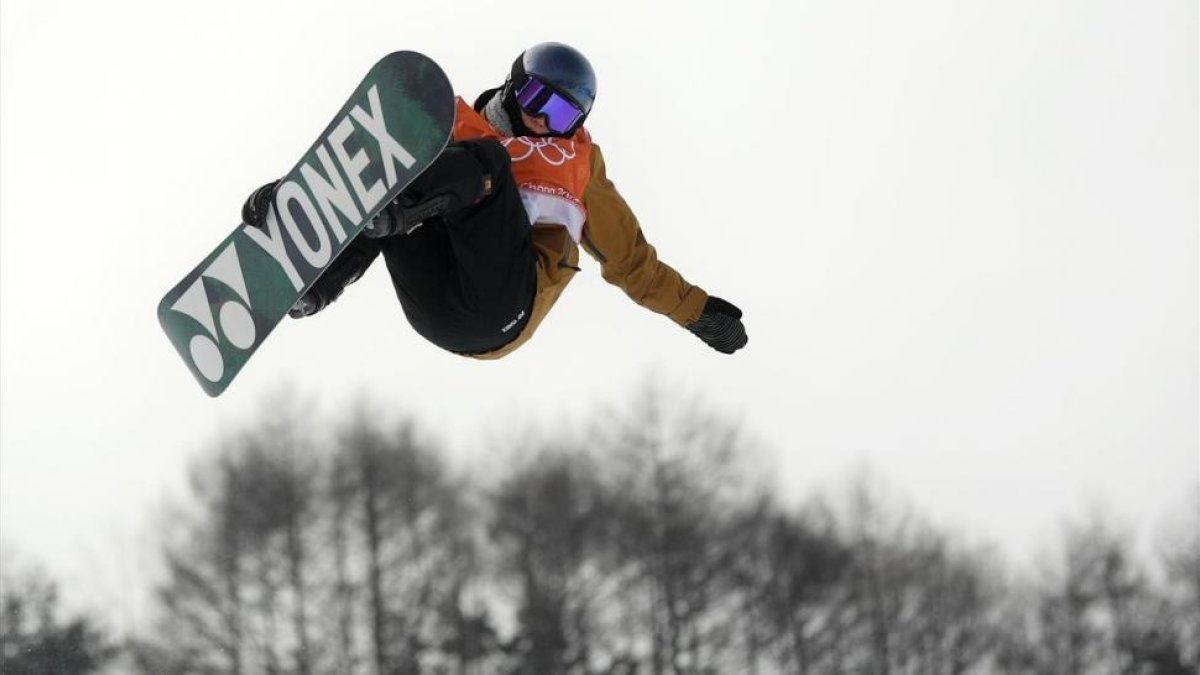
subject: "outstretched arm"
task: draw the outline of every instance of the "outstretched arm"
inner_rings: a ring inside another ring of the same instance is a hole
[[[636,217],[607,176],[603,156],[598,146],[592,146],[591,177],[583,197],[589,218],[583,230],[583,248],[600,263],[605,280],[623,289],[630,298],[648,309],[667,316],[680,325],[686,327],[712,347],[726,353],[732,353],[746,344],[745,330],[740,320],[741,312],[729,302],[708,295],[704,290],[687,282],[674,268],[659,260],[655,247],[647,241]]]
[[[602,274],[606,281],[621,288],[635,302],[655,312],[666,315],[680,325],[686,325],[698,319],[708,295],[700,288],[689,283],[672,267],[658,259],[656,248],[646,240],[637,218],[607,176],[603,157],[598,146],[592,146],[591,177],[584,195],[588,218],[583,231],[583,248],[601,264]]]

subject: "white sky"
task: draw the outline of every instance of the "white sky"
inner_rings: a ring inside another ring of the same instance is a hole
[[[456,463],[481,462],[488,437],[557,419],[584,430],[594,405],[618,403],[652,372],[741,419],[775,459],[782,491],[797,497],[841,479],[862,461],[873,465],[930,516],[1027,560],[1052,539],[1060,520],[1100,501],[1134,528],[1150,527],[1176,509],[1200,474],[1198,446],[1198,113],[1197,4],[1190,0],[847,1],[692,3],[667,9],[647,2],[539,3],[538,16],[518,16],[529,3],[210,2],[4,0],[0,28],[0,536],[10,550],[49,566],[70,594],[103,604],[137,584],[152,537],[151,509],[183,489],[186,464],[225,428],[247,421],[283,377],[333,415],[365,389],[383,406],[416,413],[450,442]],[[591,56],[601,82],[590,125],[616,181],[663,258],[690,280],[742,306],[752,341],[744,352],[726,358],[604,283],[590,258],[535,339],[508,359],[485,364],[442,353],[407,329],[381,264],[325,314],[279,328],[222,398],[205,397],[159,329],[154,312],[160,296],[232,229],[247,191],[291,168],[375,59],[392,50],[416,49],[437,59],[467,98],[500,82],[517,52],[542,39],[569,42]]]

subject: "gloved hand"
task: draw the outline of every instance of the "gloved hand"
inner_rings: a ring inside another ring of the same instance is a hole
[[[269,210],[275,189],[279,182],[275,180],[257,188],[248,197],[242,207],[241,215],[242,223],[262,230],[265,225],[265,219]]]
[[[375,216],[362,232],[363,236],[370,238],[382,238],[411,232],[421,225],[427,219],[444,214],[451,202],[450,195],[443,195],[426,200],[417,202],[407,195],[402,193]]]
[[[741,321],[742,311],[726,300],[710,295],[699,318],[686,327],[711,347],[722,353],[731,354],[747,344],[748,338],[745,328]]]
[[[363,230],[363,235],[370,238],[379,238],[409,233],[417,228],[427,219],[437,216],[451,217],[479,203],[492,192],[494,186],[492,177],[478,153],[487,161],[490,152],[498,157],[492,164],[499,162],[507,169],[508,154],[498,142],[486,142],[469,141],[452,144],[393,201],[386,206]]]

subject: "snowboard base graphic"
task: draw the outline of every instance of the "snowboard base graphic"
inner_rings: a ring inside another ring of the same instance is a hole
[[[333,120],[297,164],[280,180],[262,230],[241,224],[161,299],[157,315],[164,331],[205,392],[214,397],[223,392],[287,312],[370,220],[441,153],[448,141],[454,118],[454,93],[438,64],[418,53],[403,51],[389,54],[374,65]]]

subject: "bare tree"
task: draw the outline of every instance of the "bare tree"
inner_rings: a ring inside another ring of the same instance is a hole
[[[836,596],[842,591],[851,560],[849,550],[836,531],[832,513],[815,503],[794,514],[785,512],[772,500],[764,498],[745,511],[733,531],[742,539],[733,565],[743,605],[741,612],[746,632],[745,645],[748,671],[755,672],[762,666],[800,675],[830,671],[829,657],[840,636],[831,607]]]
[[[258,674],[467,672],[487,652],[488,616],[481,602],[469,602],[477,566],[472,528],[475,520],[460,482],[449,477],[434,447],[417,439],[413,423],[405,421],[388,431],[363,409],[336,434],[321,434],[320,425],[285,400],[252,429],[231,436],[192,472],[196,508],[173,519],[165,553],[168,575],[159,593],[162,620],[154,640],[141,641],[136,650],[143,672]]]
[[[340,593],[341,660],[350,662],[356,628],[354,605],[360,599],[364,602],[370,658],[375,673],[418,673],[431,664],[453,659],[465,668],[476,645],[465,644],[454,632],[453,623],[463,621],[461,604],[475,565],[471,529],[474,518],[463,495],[465,487],[448,475],[435,447],[418,439],[415,423],[406,419],[388,430],[373,422],[367,410],[362,410],[342,427],[332,477]],[[454,645],[459,653],[446,655],[446,645]]]
[[[243,629],[249,611],[244,600],[246,580],[244,550],[247,538],[240,516],[241,507],[236,468],[227,456],[209,466],[195,469],[192,476],[193,489],[202,500],[201,514],[187,522],[181,514],[177,516],[165,554],[168,580],[157,592],[162,616],[156,641],[138,645],[138,659],[145,673],[179,673],[186,672],[242,674],[246,672],[246,636]]]
[[[999,662],[1011,672],[1047,674],[1063,673],[1137,675],[1148,673],[1171,675],[1196,672],[1186,655],[1186,619],[1174,612],[1172,600],[1154,587],[1142,561],[1134,554],[1128,537],[1117,533],[1096,513],[1089,521],[1064,527],[1064,545],[1059,569],[1046,572],[1047,583],[1035,586],[1032,599],[1015,611],[1017,628]]]
[[[320,467],[303,430],[302,411],[284,399],[257,429],[232,436],[210,460],[195,467],[192,481],[199,508],[192,516],[175,519],[166,552],[168,578],[159,593],[163,612],[160,643],[170,648],[157,649],[146,643],[138,650],[146,671],[190,671],[220,673],[284,672],[305,674],[316,672],[320,654],[314,649],[312,593],[316,582],[312,550],[319,525],[317,483]]]
[[[835,647],[834,672],[949,674],[978,672],[988,667],[996,644],[999,621],[998,586],[989,580],[994,571],[984,562],[987,555],[952,544],[948,537],[917,517],[907,505],[889,496],[887,487],[873,476],[864,473],[851,486],[843,528],[851,559],[845,594],[835,599],[830,611],[843,636],[857,636],[857,640],[843,641]]]
[[[9,675],[82,675],[98,672],[117,655],[118,650],[95,620],[85,615],[63,618],[59,605],[59,587],[39,570],[14,571],[11,560],[5,560],[0,581],[0,671]]]
[[[610,496],[598,479],[594,465],[580,452],[556,452],[547,448],[538,451],[514,467],[490,497],[490,536],[497,550],[498,575],[516,589],[518,626],[508,648],[514,657],[513,671],[523,673],[591,673],[596,660],[605,654],[603,629],[596,604],[610,600],[604,595],[611,582],[612,517]]]
[[[741,543],[736,535],[739,514],[760,492],[758,484],[747,470],[752,449],[738,427],[694,402],[680,401],[648,388],[636,399],[633,413],[614,419],[599,433],[598,452],[608,459],[607,479],[620,500],[616,501],[618,552],[623,562],[620,603],[626,633],[622,654],[645,661],[652,674],[722,672],[746,662],[737,652],[737,643],[744,634],[736,623],[739,607],[733,563]]]
[[[1193,672],[1200,671],[1200,484],[1192,488],[1179,519],[1164,546],[1162,559],[1166,572],[1168,605],[1171,615],[1170,626],[1158,626],[1153,634],[1159,643],[1148,647],[1147,651],[1156,651],[1160,662],[1178,661],[1178,666]],[[1179,654],[1177,658],[1169,654],[1173,651]],[[1162,645],[1169,640],[1174,645]]]

